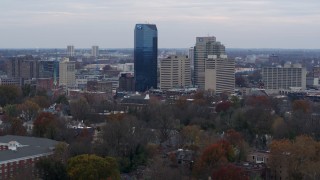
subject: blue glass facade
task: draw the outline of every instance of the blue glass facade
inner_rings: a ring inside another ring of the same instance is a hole
[[[156,25],[152,24],[136,24],[134,34],[134,62],[135,84],[135,91],[143,92],[151,88],[157,88],[157,60],[158,46],[157,29]]]
[[[55,60],[46,60],[42,61],[39,61],[39,77],[42,78],[50,78],[54,77],[54,76],[56,72],[57,77],[59,77],[59,61]]]

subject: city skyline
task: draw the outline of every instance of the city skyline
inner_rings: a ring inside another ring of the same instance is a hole
[[[30,0],[26,2],[15,0],[5,0],[0,2],[0,31],[0,48],[63,48],[72,43],[77,48],[89,47],[95,44],[102,48],[133,48],[133,37],[132,32],[134,24],[147,22],[157,25],[159,32],[159,48],[187,48],[193,46],[195,37],[207,35],[218,37],[228,48],[250,48],[319,49],[319,43],[315,40],[320,38],[318,31],[320,28],[319,13],[320,2],[313,0],[306,1],[286,0],[277,1],[273,0],[241,0],[213,1],[205,0],[201,1],[189,0],[182,1],[157,0],[153,1],[139,0],[134,1],[126,0],[108,2],[100,0],[94,0],[89,2],[82,0],[72,0],[42,1]]]

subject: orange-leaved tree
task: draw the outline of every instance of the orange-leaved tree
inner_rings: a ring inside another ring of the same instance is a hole
[[[235,159],[235,155],[234,150],[231,144],[225,140],[221,140],[216,143],[210,145],[206,148],[205,148],[203,152],[197,161],[196,161],[194,169],[194,174],[197,176],[201,175],[207,176],[211,174],[212,170],[212,169],[217,168],[230,162],[233,162]]]

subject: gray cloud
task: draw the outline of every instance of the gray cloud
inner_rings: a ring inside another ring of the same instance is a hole
[[[318,32],[320,28],[320,1],[315,0],[221,0],[135,0],[21,0],[1,0],[0,8],[0,47],[63,47],[71,43],[78,47],[89,47],[93,44],[98,44],[102,47],[133,47],[133,28],[135,23],[145,22],[156,23],[159,30],[159,47],[188,47],[193,45],[195,37],[208,34],[214,35],[229,47],[265,47],[298,48],[319,48],[318,40],[320,36]]]

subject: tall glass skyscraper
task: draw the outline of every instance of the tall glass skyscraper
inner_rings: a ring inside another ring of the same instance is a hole
[[[143,92],[151,88],[157,88],[157,63],[158,39],[157,28],[155,24],[136,24],[134,34],[134,64],[135,86],[135,91]]]

